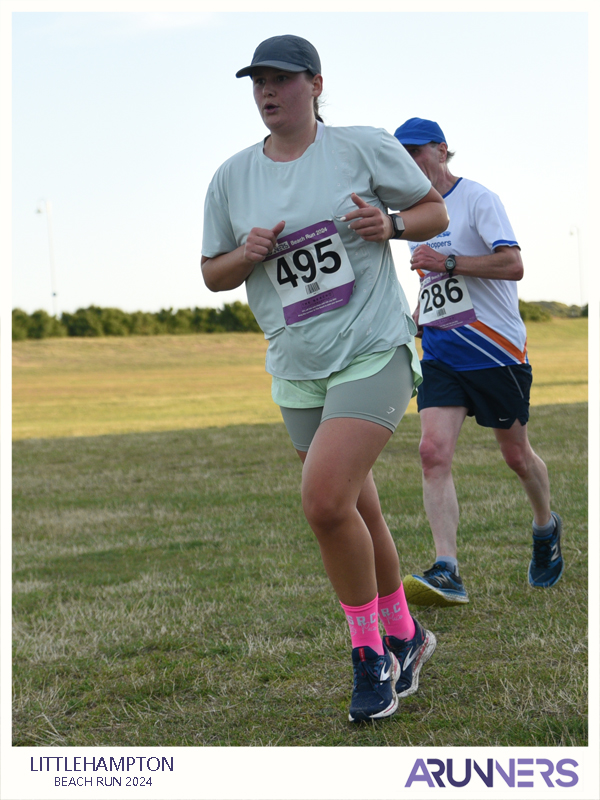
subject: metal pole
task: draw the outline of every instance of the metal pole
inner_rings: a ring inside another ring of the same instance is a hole
[[[53,315],[58,318],[56,283],[54,257],[53,233],[52,218],[52,207],[50,201],[41,200],[36,213],[42,213],[42,203],[46,213],[47,222],[48,240],[49,251],[50,269]]]

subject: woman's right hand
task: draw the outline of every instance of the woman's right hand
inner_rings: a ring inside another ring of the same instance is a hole
[[[241,245],[232,252],[221,254],[212,258],[202,256],[201,263],[204,280],[208,289],[215,292],[232,290],[240,286],[251,274],[256,264],[261,262],[274,250],[278,236],[285,227],[285,222],[281,221],[272,229],[252,228],[245,244]]]
[[[272,229],[252,228],[244,246],[244,257],[246,261],[254,264],[262,262],[275,248],[278,236],[283,230],[286,222],[282,221]]]

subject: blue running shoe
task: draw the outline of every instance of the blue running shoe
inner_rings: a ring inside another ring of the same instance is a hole
[[[352,651],[352,657],[354,672],[354,684],[349,716],[349,721],[354,722],[379,719],[390,716],[397,710],[398,702],[395,687],[396,682],[400,674],[400,669],[396,657],[388,651],[384,643],[384,655],[379,655],[370,647],[355,647]]]
[[[433,633],[423,628],[417,620],[413,618],[415,625],[415,634],[411,640],[403,640],[393,636],[384,636],[384,642],[390,651],[397,657],[400,668],[400,674],[396,682],[396,692],[399,698],[407,697],[413,694],[418,690],[419,674],[421,668],[430,658],[435,650],[437,642]]]
[[[562,556],[560,543],[562,531],[562,521],[560,516],[554,512],[550,512],[555,521],[555,528],[552,534],[543,538],[533,537],[533,554],[529,567],[528,576],[529,584],[534,587],[549,588],[555,585],[562,576],[564,569],[564,561]]]
[[[420,606],[449,606],[469,603],[468,593],[463,585],[462,579],[444,563],[436,562],[431,569],[425,571],[423,576],[411,575],[402,580],[407,601]]]

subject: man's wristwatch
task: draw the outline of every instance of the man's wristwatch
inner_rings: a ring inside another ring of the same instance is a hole
[[[388,214],[392,223],[393,228],[393,232],[392,239],[400,239],[405,231],[405,225],[403,220],[401,216],[394,214]]]
[[[448,256],[445,260],[444,265],[445,263],[445,268],[448,275],[452,276],[456,265],[456,258],[453,256]]]

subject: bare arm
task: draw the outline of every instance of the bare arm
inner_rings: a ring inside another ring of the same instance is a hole
[[[433,237],[446,230],[449,222],[446,206],[440,194],[432,187],[424,197],[408,209],[402,210],[400,214],[405,225],[405,231],[402,238],[411,241],[424,241]],[[386,241],[394,235],[393,225],[387,214],[377,207],[369,205],[356,194],[352,194],[351,199],[357,205],[357,209],[345,215],[344,220],[352,221],[349,227],[366,241]]]
[[[466,256],[455,256],[456,264],[453,274],[496,280],[520,281],[523,276],[523,265],[519,248],[515,246],[499,246],[492,254],[474,257]],[[446,255],[426,245],[421,245],[414,250],[411,259],[411,270],[420,270],[444,273]]]
[[[401,239],[412,241],[425,241],[448,229],[449,219],[445,203],[441,195],[432,187],[428,194],[411,207],[401,211],[400,215],[405,225],[405,231]]]
[[[275,246],[277,238],[286,225],[283,221],[271,229],[253,228],[250,233],[245,244],[228,253],[221,254],[212,258],[202,256],[201,265],[204,280],[207,287],[213,292],[226,291],[236,288],[242,284],[252,272],[256,264],[262,262]]]

